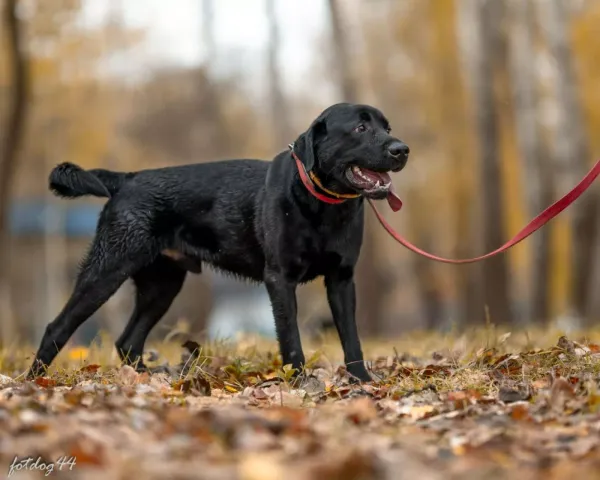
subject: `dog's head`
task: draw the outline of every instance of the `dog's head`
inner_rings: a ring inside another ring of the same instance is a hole
[[[409,153],[409,147],[399,139],[391,135],[391,129],[388,121],[381,111],[371,106],[343,103],[332,106],[323,111],[306,132],[300,135],[295,144],[295,150],[305,166],[306,170],[315,172],[320,179],[328,185],[336,187],[336,191],[344,191],[357,192],[374,199],[382,199],[387,196],[392,185],[389,171],[398,172],[406,165]]]

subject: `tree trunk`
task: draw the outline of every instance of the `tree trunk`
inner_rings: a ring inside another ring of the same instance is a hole
[[[500,27],[502,19],[503,4],[495,0],[482,0],[477,3],[479,46],[475,68],[475,102],[477,129],[480,147],[481,164],[480,169],[481,223],[483,238],[482,245],[485,252],[492,251],[504,242],[506,238],[501,181],[499,150],[499,117],[494,92],[495,68],[503,53]],[[508,268],[506,255],[494,257],[482,263],[482,278],[483,300],[494,323],[511,324],[513,319],[508,284]]]
[[[5,344],[10,341],[15,340],[16,322],[11,304],[10,279],[10,239],[8,219],[10,205],[11,185],[23,136],[27,111],[28,91],[27,85],[28,79],[28,68],[26,54],[22,42],[22,26],[17,17],[17,0],[5,0],[3,16],[8,38],[8,45],[9,61],[13,75],[13,86],[12,103],[9,114],[7,130],[1,147],[0,168],[0,311],[1,315],[0,322],[1,342]]]
[[[203,41],[206,51],[206,55],[204,63],[206,75],[208,82],[208,95],[204,94],[204,107],[208,116],[213,119],[213,131],[208,133],[211,137],[215,139],[215,148],[217,156],[226,157],[230,155],[230,148],[226,121],[221,106],[221,102],[218,82],[213,82],[210,70],[214,64],[216,59],[217,53],[214,28],[214,0],[201,0],[202,4],[202,23]]]
[[[269,93],[269,97],[273,129],[275,133],[276,151],[285,149],[290,140],[290,122],[289,113],[282,90],[282,85],[278,59],[281,41],[276,11],[276,0],[266,0],[266,14],[269,27],[268,55]]]
[[[545,40],[556,65],[555,78],[559,117],[556,131],[553,136],[558,178],[565,180],[558,187],[562,191],[572,188],[589,169],[590,153],[581,105],[577,93],[577,86],[573,56],[568,35],[569,12],[563,0],[545,0],[538,3],[538,13]],[[598,194],[590,190],[570,210],[572,223],[573,277],[569,299],[571,307],[576,318],[591,321],[589,310],[593,302],[593,294],[589,286],[594,276],[594,256],[599,234],[600,211]]]
[[[420,306],[420,325],[423,330],[433,330],[441,327],[444,319],[444,306],[442,296],[441,288],[439,287],[438,274],[433,267],[434,263],[427,259],[419,255],[414,255],[412,260],[411,281],[415,283],[416,287],[417,295]],[[418,216],[413,214],[408,216],[409,229],[415,237],[417,244],[427,251],[431,251],[435,249],[432,243],[432,238],[431,233],[427,231],[420,225]],[[409,199],[417,200],[419,193],[405,197]],[[418,201],[411,202],[416,205]]]
[[[358,93],[359,88],[350,67],[351,63],[348,50],[348,41],[340,7],[339,0],[328,0],[332,38],[335,56],[335,67],[339,88],[344,100],[348,102],[357,102],[359,94]]]
[[[357,292],[357,321],[362,334],[366,336],[380,335],[383,319],[383,299],[385,292],[384,280],[377,261],[377,240],[375,230],[378,226],[375,219],[370,211],[365,211],[365,224],[362,248],[355,275]],[[338,0],[328,0],[333,45],[338,86],[344,101],[357,103],[359,88],[350,66],[351,64],[348,49],[348,43]]]
[[[472,3],[461,0],[430,2],[429,12],[432,22],[433,49],[432,72],[436,79],[437,95],[433,100],[438,105],[439,117],[438,129],[443,140],[443,148],[454,167],[452,175],[454,205],[452,209],[451,232],[454,245],[450,256],[457,258],[465,258],[477,255],[481,250],[476,243],[476,205],[473,201],[474,193],[474,182],[472,176],[475,160],[472,133],[472,122],[467,108],[468,79],[473,77],[472,73],[474,65],[473,48],[476,43],[472,41],[475,10]],[[456,312],[453,316],[458,324],[478,323],[484,314],[481,307],[478,276],[480,272],[480,265],[465,265],[452,270],[453,280],[456,286],[457,298],[447,307]]]
[[[523,165],[523,187],[526,192],[528,217],[532,218],[552,203],[553,193],[551,168],[545,161],[548,157],[540,125],[538,121],[539,101],[536,71],[534,63],[535,57],[533,33],[534,29],[532,2],[517,0],[510,0],[510,8],[512,29],[510,33],[510,69],[513,97],[515,108],[517,137]],[[527,322],[544,322],[548,320],[549,312],[550,238],[550,229],[546,228],[538,232],[529,241],[531,264],[530,268],[531,274],[530,278],[531,290],[527,308]]]

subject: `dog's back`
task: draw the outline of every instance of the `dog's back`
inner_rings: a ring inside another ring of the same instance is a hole
[[[224,160],[211,162],[142,170],[135,172],[117,172],[104,169],[96,169],[86,170],[75,164],[67,162],[57,165],[51,172],[49,178],[49,189],[58,196],[66,198],[75,198],[88,195],[104,198],[110,198],[118,194],[122,188],[134,184],[139,188],[153,188],[166,189],[174,186],[178,188],[187,187],[194,189],[201,189],[210,193],[228,186],[231,191],[236,187],[247,192],[258,189],[263,185],[270,162],[256,159],[241,159],[239,160]]]
[[[137,232],[145,231],[152,235],[163,254],[171,258],[190,273],[201,273],[201,262],[258,282],[262,278],[264,260],[254,227],[257,199],[264,186],[270,162],[250,159],[243,159],[177,166],[126,173],[103,170],[84,170],[74,164],[61,164],[53,170],[50,176],[50,187],[57,195],[68,198],[90,195],[109,198],[100,218],[99,227],[107,226],[109,222],[129,223]]]

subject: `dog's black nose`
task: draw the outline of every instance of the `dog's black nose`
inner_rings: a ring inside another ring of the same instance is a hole
[[[407,157],[410,151],[409,146],[401,142],[394,142],[388,147],[388,151],[391,156],[396,157],[403,156]]]

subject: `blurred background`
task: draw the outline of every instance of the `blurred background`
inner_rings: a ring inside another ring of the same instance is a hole
[[[411,147],[410,164],[393,179],[405,206],[396,215],[382,205],[391,224],[419,246],[440,255],[466,258],[497,248],[539,212],[575,185],[600,154],[600,62],[600,0],[170,0],[0,0],[2,11],[0,45],[0,342],[38,342],[47,322],[53,319],[69,297],[80,261],[92,237],[102,201],[86,198],[71,202],[52,197],[47,190],[47,176],[56,163],[70,161],[85,167],[127,171],[234,157],[272,158],[298,136],[325,107],[340,101],[368,103],[383,109],[395,133]],[[600,320],[600,192],[597,185],[555,221],[509,253],[477,265],[451,266],[423,260],[394,243],[367,212],[367,229],[357,277],[359,327],[363,337],[391,336],[415,329],[461,329],[492,323],[515,326],[560,324],[563,328],[590,327]],[[245,330],[273,335],[272,317],[265,290],[210,273],[188,278],[185,288],[153,334],[159,339],[174,332],[226,337]],[[118,336],[132,310],[132,286],[126,285],[77,334],[76,342],[89,342],[101,328]],[[305,333],[315,335],[331,323],[321,280],[299,291],[300,322]]]

